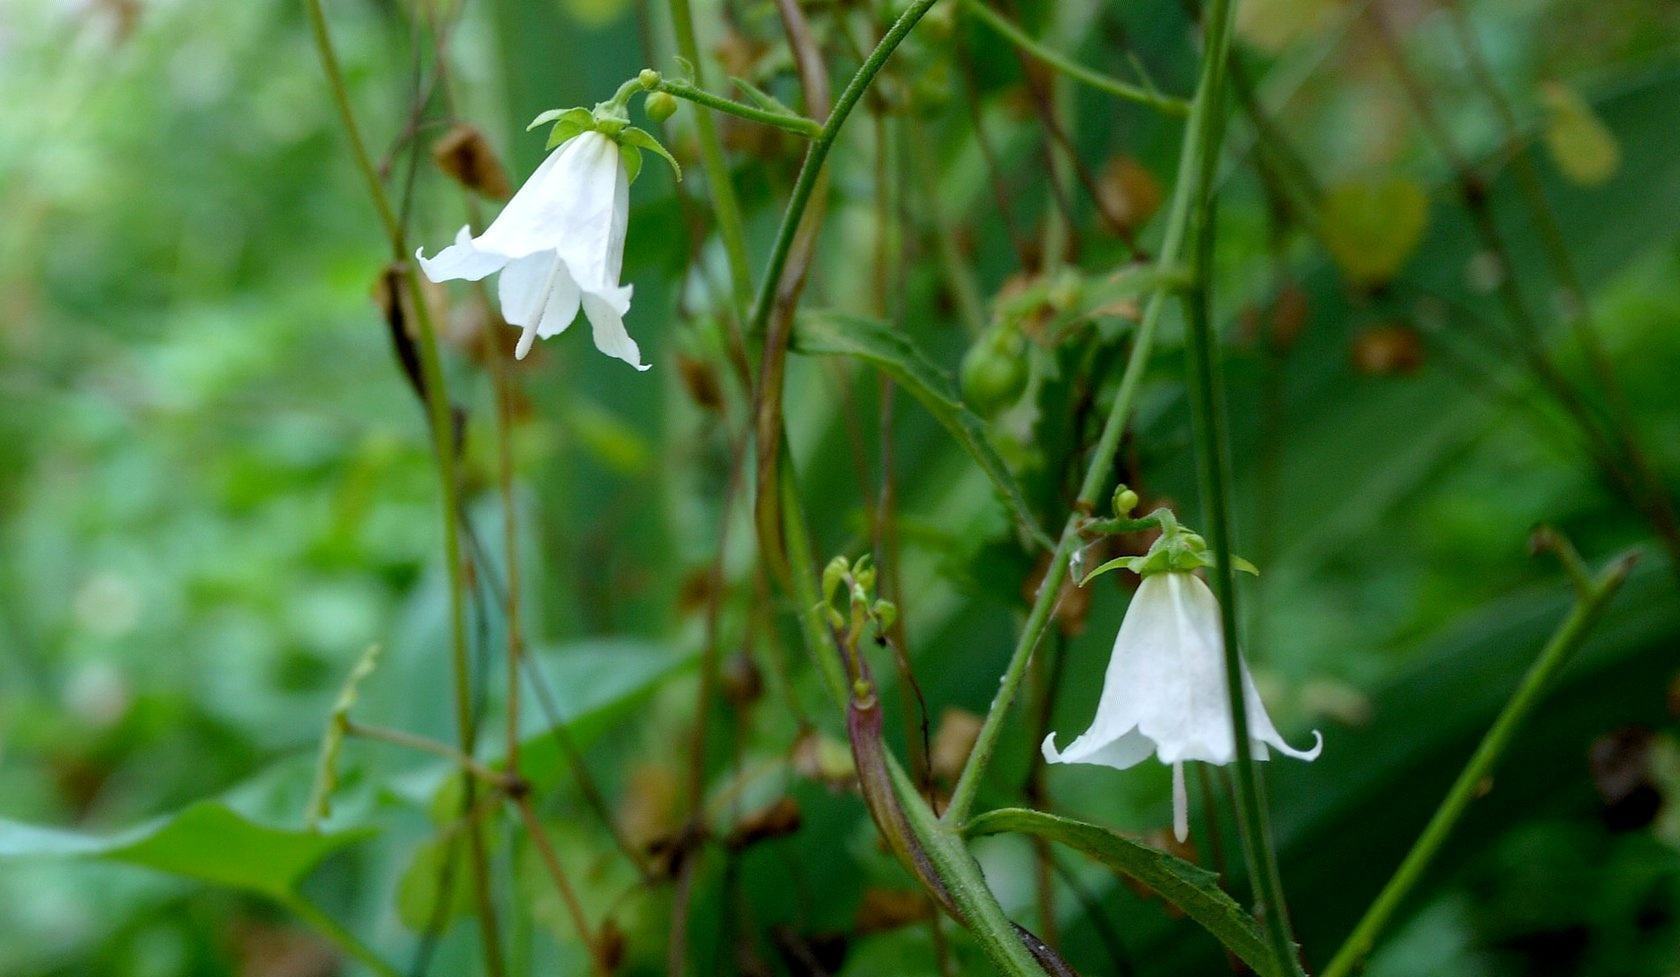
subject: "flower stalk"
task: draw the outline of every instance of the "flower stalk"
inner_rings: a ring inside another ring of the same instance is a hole
[[[1397,908],[1422,878],[1524,722],[1559,673],[1573,657],[1632,568],[1635,559],[1628,555],[1612,563],[1606,570],[1583,585],[1579,577],[1579,559],[1567,543],[1554,537],[1550,545],[1556,550],[1578,591],[1576,600],[1482,740],[1407,855],[1324,970],[1321,977],[1347,977],[1363,961]]]
[[[649,91],[663,92],[713,110],[736,116],[745,120],[767,125],[810,139],[820,136],[824,128],[821,123],[801,115],[758,107],[713,94],[685,80],[668,78],[648,68],[640,76],[640,84]]]

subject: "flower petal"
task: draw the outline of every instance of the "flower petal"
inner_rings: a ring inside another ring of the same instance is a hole
[[[564,262],[557,261],[555,267],[538,330],[539,337],[546,339],[564,332],[572,323],[578,314],[580,305],[580,291]]]
[[[582,273],[590,261],[599,267],[612,240],[612,225],[618,204],[615,198],[616,185],[623,177],[618,146],[599,132],[585,132],[565,142],[546,158],[477,241],[478,248],[516,258],[542,251],[560,250],[580,284],[592,284]],[[622,260],[622,234],[620,230],[614,278]]]
[[[442,250],[431,260],[423,256],[423,249],[417,249],[415,255],[417,260],[428,279],[435,283],[451,280],[477,281],[503,268],[509,262],[506,257],[497,253],[481,250],[471,235],[469,226],[463,226],[458,233],[454,244]]]
[[[498,293],[502,316],[509,324],[517,326],[536,326],[541,319],[556,271],[560,264],[558,256],[552,252],[542,252],[513,260],[503,270],[498,281]]]
[[[599,351],[624,361],[638,369],[644,371],[650,368],[642,363],[638,346],[625,330],[621,314],[616,307],[620,303],[611,298],[588,291],[584,291],[581,298],[582,307],[591,324],[594,341]],[[628,300],[626,295],[621,301],[626,308]]]

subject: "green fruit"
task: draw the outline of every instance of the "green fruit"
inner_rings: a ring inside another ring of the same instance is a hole
[[[1019,336],[1012,343],[1003,337],[995,335],[981,338],[965,355],[960,370],[961,389],[965,400],[978,412],[990,416],[1011,405],[1021,396],[1027,381],[1026,363],[1020,352]]]

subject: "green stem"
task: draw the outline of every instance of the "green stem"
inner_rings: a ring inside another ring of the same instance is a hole
[[[1154,108],[1169,115],[1186,116],[1190,108],[1189,102],[1147,88],[1125,82],[1083,66],[1033,38],[1020,28],[988,7],[980,0],[962,0],[964,8],[979,20],[1011,42],[1070,78],[1098,90]]]
[[[372,200],[386,234],[392,242],[401,242],[403,235],[401,224],[384,191],[378,174],[355,119],[353,109],[320,0],[307,0],[306,6],[318,55],[328,79],[331,93],[356,164],[370,188]],[[400,246],[394,246],[396,260],[406,259]]]
[[[838,98],[830,114],[815,137],[798,174],[757,293],[750,322],[749,334],[763,334],[769,318],[776,290],[807,206],[816,187],[825,161],[845,121],[892,53],[921,18],[939,0],[914,0],[893,24],[854,74]]]
[[[899,764],[889,756],[889,769],[893,779],[893,787],[905,816],[905,824],[923,849],[975,940],[999,970],[1014,977],[1043,977],[1045,971],[1026,948],[1014,924],[1008,919],[960,835],[936,818],[914,784]]]
[[[1157,327],[1170,292],[1179,285],[1175,276],[1167,276],[1155,287],[1144,313],[1110,410],[1082,482],[1078,500],[1059,537],[1048,568],[970,756],[961,773],[944,817],[947,822],[959,826],[966,818],[992,756],[1005,719],[1031,657],[1048,626],[1053,609],[1067,575],[1069,558],[1080,545],[1079,526],[1107,481],[1144,372],[1151,357]],[[1219,48],[1207,46],[1200,85],[1184,132],[1174,192],[1157,261],[1157,269],[1176,269],[1183,250],[1194,187],[1204,167],[1202,159],[1217,157],[1217,131],[1210,131],[1207,121],[1213,105],[1206,93],[1216,51],[1222,61],[1224,37]]]
[[[773,111],[715,95],[686,81],[661,77],[654,85],[653,90],[667,93],[711,109],[733,115],[743,119],[767,125],[809,138],[816,138],[823,130],[822,124],[801,115]]]
[[[1186,297],[1187,327],[1187,368],[1207,539],[1216,563],[1209,570],[1220,600],[1228,704],[1234,738],[1237,822],[1247,855],[1257,913],[1262,916],[1281,973],[1301,972],[1292,935],[1250,735],[1240,651],[1235,571],[1231,554],[1228,447],[1222,386],[1210,310],[1212,250],[1215,236],[1212,193],[1218,160],[1213,154],[1203,158],[1193,210],[1194,250],[1193,288]],[[1214,0],[1205,10],[1207,69],[1199,97],[1209,99],[1209,110],[1199,123],[1210,131],[1210,142],[1217,144],[1224,126],[1223,102],[1226,54],[1233,5],[1227,0]]]
[[[1419,882],[1470,803],[1480,794],[1481,786],[1549,685],[1578,649],[1631,568],[1631,559],[1622,559],[1603,572],[1586,592],[1581,594],[1567,616],[1541,652],[1455,782],[1410,851],[1323,972],[1323,977],[1346,977],[1360,964],[1399,905]]]
[[[404,275],[416,325],[425,403],[439,482],[446,569],[449,587],[454,712],[461,752],[469,757],[474,751],[475,730],[472,720],[470,673],[464,613],[465,583],[458,523],[459,504],[454,469],[454,430],[436,333],[428,305],[408,260],[403,228],[368,155],[329,32],[321,0],[305,0],[317,51],[332,92],[343,128],[389,240],[393,261],[405,267]],[[484,934],[487,970],[499,975],[501,968],[493,907],[488,890],[489,871],[481,833],[475,821],[470,831],[475,897]]]
[[[741,315],[747,309],[752,293],[751,273],[746,250],[744,224],[740,207],[713,119],[708,113],[696,113],[695,122],[703,168],[710,191],[717,228],[729,268],[736,315]],[[700,87],[706,83],[689,0],[668,0],[678,53],[692,66]]]

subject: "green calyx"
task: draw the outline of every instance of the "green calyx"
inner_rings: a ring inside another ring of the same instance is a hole
[[[597,132],[611,139],[620,147],[629,181],[633,182],[641,171],[644,151],[652,152],[670,165],[677,180],[681,180],[682,175],[680,166],[670,152],[650,133],[629,124],[627,103],[630,96],[643,89],[641,79],[631,79],[609,100],[599,103],[592,109],[577,107],[566,109],[552,109],[539,114],[527,127],[527,131],[552,123],[545,149],[552,150],[581,133],[590,131]]]
[[[1215,565],[1215,558],[1209,551],[1205,539],[1199,534],[1180,525],[1170,510],[1160,507],[1143,519],[1159,526],[1162,534],[1145,554],[1119,557],[1108,561],[1093,569],[1080,580],[1080,586],[1105,573],[1119,569],[1128,569],[1142,577],[1165,572],[1188,572]],[[1250,562],[1233,555],[1231,559],[1233,568],[1255,575],[1260,571]]]

